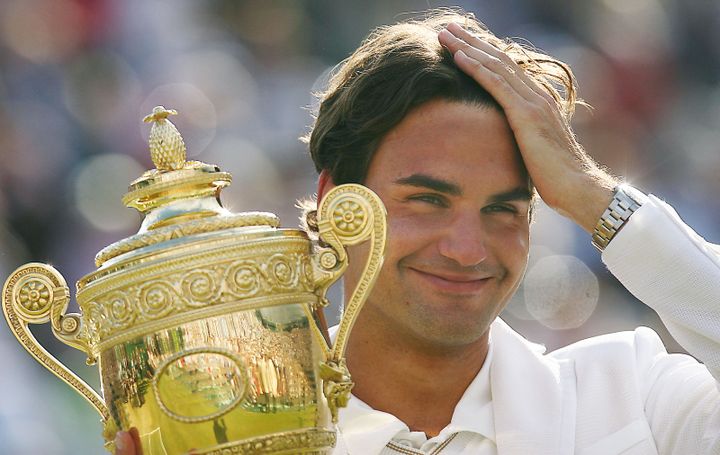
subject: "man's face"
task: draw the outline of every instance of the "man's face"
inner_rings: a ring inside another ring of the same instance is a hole
[[[511,131],[503,115],[495,109],[439,100],[427,103],[414,110],[384,138],[371,162],[365,184],[379,195],[386,205],[388,214],[388,239],[386,259],[380,276],[358,320],[358,324],[370,324],[371,330],[388,330],[428,346],[462,346],[479,340],[517,288],[527,264],[529,228],[528,215],[530,200],[527,177]],[[345,275],[346,294],[351,292],[357,282],[365,257],[358,246],[350,250],[350,266]]]

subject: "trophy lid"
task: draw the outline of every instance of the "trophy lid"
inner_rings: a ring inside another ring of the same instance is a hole
[[[142,120],[153,125],[148,139],[151,158],[156,168],[149,170],[132,182],[122,200],[125,206],[137,209],[146,216],[137,234],[107,246],[96,255],[95,263],[98,268],[120,256],[138,249],[181,237],[239,227],[256,226],[275,229],[280,225],[277,215],[266,212],[247,212],[234,214],[223,207],[220,201],[220,191],[232,182],[231,174],[221,171],[218,166],[197,161],[186,161],[186,146],[180,133],[168,117],[178,113],[174,110],[157,106]]]

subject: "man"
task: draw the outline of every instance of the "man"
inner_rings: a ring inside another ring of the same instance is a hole
[[[625,185],[599,168],[577,143],[568,123],[575,103],[574,79],[568,67],[555,59],[498,39],[471,17],[444,12],[426,19],[377,29],[344,64],[331,80],[309,140],[311,154],[320,174],[318,192],[320,200],[334,185],[359,181],[375,191],[387,205],[389,230],[388,251],[383,271],[355,325],[347,350],[347,363],[355,383],[351,402],[340,414],[337,454],[460,453],[487,454],[720,454],[720,399],[716,379],[720,377],[720,252],[689,229],[665,203]],[[656,310],[679,342],[706,365],[687,356],[667,354],[656,334],[648,329],[590,339],[546,355],[496,318],[520,284],[527,263],[534,191],[549,205],[591,233],[608,268],[639,298]],[[345,275],[346,289],[351,291],[360,274],[363,251],[357,247],[349,251],[351,263]],[[127,447],[127,434],[117,441]]]

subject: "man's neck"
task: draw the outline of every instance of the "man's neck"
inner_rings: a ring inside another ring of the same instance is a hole
[[[488,351],[488,331],[475,343],[459,347],[436,349],[427,349],[413,340],[387,330],[369,330],[365,324],[356,324],[348,343],[347,361],[354,383],[353,394],[373,408],[392,414],[407,424],[411,431],[422,431],[429,437],[435,436],[450,423],[455,407],[483,365]]]

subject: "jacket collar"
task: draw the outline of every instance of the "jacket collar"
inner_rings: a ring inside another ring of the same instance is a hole
[[[495,351],[490,373],[495,421],[496,442],[499,454],[506,455],[564,455],[573,453],[575,427],[575,389],[574,368],[572,362],[559,360],[542,355],[545,348],[529,342],[498,318],[492,325],[492,333]]]
[[[494,438],[500,455],[571,455],[574,449],[575,419],[575,388],[574,365],[569,360],[559,360],[543,355],[544,347],[530,342],[509,327],[505,322],[498,318],[491,326],[492,350],[489,374],[494,418]],[[393,415],[375,410],[357,398],[352,397],[346,408],[340,410],[340,433],[335,453],[351,453],[348,448],[362,447],[361,454],[377,454],[398,432],[408,430],[407,426]],[[486,433],[472,424],[468,427],[455,429]],[[461,400],[455,412],[466,412]],[[473,382],[463,398],[471,392]]]

